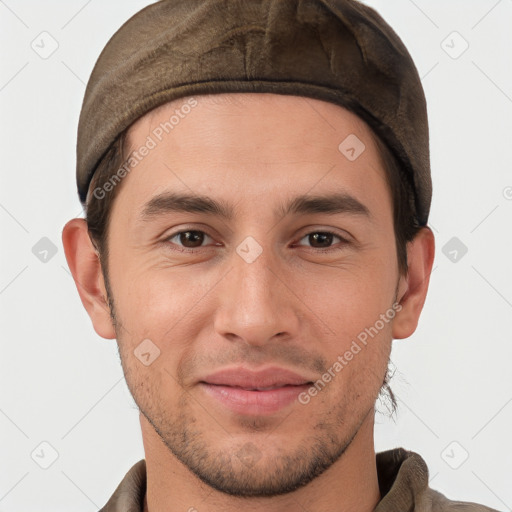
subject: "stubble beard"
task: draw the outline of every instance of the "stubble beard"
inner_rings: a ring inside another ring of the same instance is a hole
[[[358,423],[351,428],[346,419],[351,415],[350,404],[341,405],[325,414],[323,418],[316,423],[314,428],[291,453],[286,453],[280,446],[278,455],[265,451],[266,437],[262,430],[265,420],[242,420],[244,431],[259,436],[253,442],[247,440],[247,435],[233,437],[232,450],[215,450],[214,445],[205,441],[204,429],[190,408],[191,401],[187,396],[187,392],[182,388],[178,409],[173,416],[170,410],[160,409],[161,402],[155,402],[158,392],[158,386],[152,389],[151,383],[141,381],[128,363],[131,354],[123,354],[123,326],[116,311],[108,276],[104,275],[107,301],[117,338],[119,355],[127,384],[140,411],[171,453],[200,480],[214,489],[228,495],[239,497],[272,497],[287,494],[307,485],[341,458],[356,436],[361,426],[369,414],[373,414],[375,401],[371,404],[371,408],[361,414]],[[222,435],[229,435],[224,429],[217,425]],[[285,421],[292,421],[295,415],[291,414]],[[297,421],[303,421],[303,415]],[[346,432],[343,437],[339,432]]]

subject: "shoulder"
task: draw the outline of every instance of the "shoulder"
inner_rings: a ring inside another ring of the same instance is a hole
[[[387,512],[399,510],[406,510],[417,512],[500,512],[494,509],[476,503],[451,500],[439,492],[429,487],[429,472],[426,462],[418,453],[402,448],[396,448],[377,453],[376,461],[382,499],[374,512]]]
[[[418,503],[418,512],[425,510],[430,512],[499,512],[496,510],[483,505],[472,502],[455,501],[449,499],[438,491],[428,488]]]
[[[131,468],[126,474],[104,507],[99,510],[99,512],[140,512],[143,508],[143,503],[146,491],[146,466],[145,459],[142,459],[135,464]]]

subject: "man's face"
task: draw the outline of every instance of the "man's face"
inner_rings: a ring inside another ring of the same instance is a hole
[[[117,321],[116,333],[127,383],[140,410],[172,453],[202,480],[224,492],[249,495],[273,495],[305,485],[337,460],[357,434],[372,436],[374,404],[385,375],[391,346],[393,306],[399,286],[391,198],[377,151],[367,126],[351,112],[321,101],[292,96],[265,94],[238,94],[234,103],[218,97],[196,97],[197,103],[159,142],[154,133],[186,100],[164,105],[140,119],[129,131],[130,150],[139,149],[150,135],[158,143],[124,179],[113,207],[109,230],[109,287]],[[240,367],[256,371],[272,366],[291,370],[310,383],[322,381],[315,394],[308,391],[312,385],[275,391],[237,391],[203,383],[210,375],[223,369]],[[233,214],[225,218],[207,208],[193,212],[172,208],[167,194],[203,196],[226,207]],[[282,213],[298,195],[311,199],[338,194],[336,201]],[[354,135],[366,146],[362,150]],[[330,378],[323,376],[331,368]]]

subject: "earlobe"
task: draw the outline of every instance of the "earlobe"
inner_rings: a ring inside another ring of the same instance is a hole
[[[90,317],[94,328],[98,335],[107,339],[114,339],[116,336],[106,298],[106,293],[103,276],[98,254],[90,238],[85,219],[75,218],[65,224],[62,234],[62,240],[67,262],[82,302]]]
[[[397,299],[402,308],[396,315],[393,324],[393,338],[398,339],[406,338],[412,335],[417,327],[419,319],[427,294],[434,259],[435,249],[435,241],[434,236],[430,228],[424,226],[416,235],[414,239],[408,243],[407,247],[408,269],[407,275],[401,276],[399,284],[399,290]]]

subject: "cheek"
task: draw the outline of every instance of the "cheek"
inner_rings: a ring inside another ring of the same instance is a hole
[[[146,271],[133,269],[130,279],[123,279],[122,275],[117,275],[117,284],[112,286],[116,304],[116,312],[122,325],[118,341],[128,384],[139,406],[149,412],[154,405],[154,397],[167,396],[162,402],[175,402],[179,397],[179,390],[177,369],[181,360],[189,356],[198,333],[198,314],[200,310],[197,305],[204,293],[204,285],[191,285],[191,280],[165,269]],[[144,363],[145,354],[149,354],[146,360],[149,364]]]
[[[162,268],[147,265],[138,267],[132,266],[129,280],[121,274],[117,274],[117,283],[112,285],[116,304],[116,312],[134,341],[148,338],[154,341],[163,350],[171,342],[173,349],[179,351],[180,345],[185,347],[198,331],[201,319],[201,315],[208,300],[208,296],[217,281],[210,274],[192,270],[192,267],[174,268]]]
[[[393,252],[391,249],[387,255],[382,252],[374,257],[366,260],[364,264],[332,274],[322,292],[303,295],[312,299],[311,307],[332,332],[327,333],[319,346],[332,373],[336,374],[336,384],[333,388],[333,396],[347,393],[347,396],[355,396],[362,392],[373,395],[380,389],[390,353],[392,337],[392,321],[396,314],[393,304],[397,275],[394,266]]]
[[[302,294],[325,323],[332,324],[339,337],[346,339],[348,335],[353,336],[360,330],[372,324],[392,306],[398,276],[393,264],[392,257],[388,260],[381,255],[365,260],[364,264],[353,265],[352,267],[327,271],[323,279],[317,274],[310,284],[305,286]],[[324,285],[319,286],[322,281]]]
[[[380,288],[381,283],[371,279],[361,280],[354,282],[348,281],[342,284],[344,288],[322,300],[322,306],[326,312],[324,316],[335,334],[330,333],[328,339],[324,339],[319,347],[323,350],[325,359],[332,373],[336,374],[333,396],[335,403],[344,396],[350,397],[351,401],[363,394],[366,398],[361,405],[366,406],[381,387],[391,348],[392,336],[392,321],[396,313],[392,305],[392,287]]]

